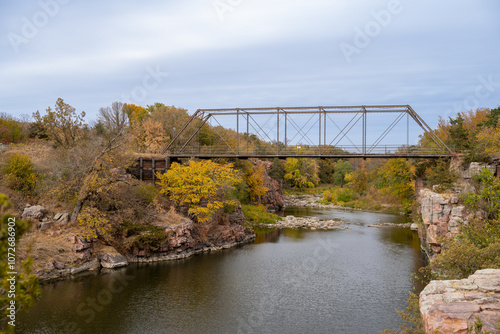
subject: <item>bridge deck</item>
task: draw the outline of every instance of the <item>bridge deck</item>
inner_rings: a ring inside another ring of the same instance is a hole
[[[331,158],[335,159],[364,158],[427,158],[431,159],[450,158],[450,154],[327,154],[323,155],[307,154],[298,155],[294,154],[276,154],[272,155],[264,154],[261,155],[257,154],[200,154],[172,154],[167,156],[171,159],[193,158],[204,159],[214,159],[218,158],[233,159],[249,159],[253,158],[264,159],[268,159],[305,158],[327,159]]]

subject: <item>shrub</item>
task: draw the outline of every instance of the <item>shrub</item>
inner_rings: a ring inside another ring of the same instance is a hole
[[[457,181],[458,175],[450,170],[449,166],[449,162],[442,160],[440,160],[433,166],[426,167],[425,174],[427,177],[426,183],[430,186],[439,185],[437,191],[442,192],[452,187],[453,183]]]
[[[17,121],[9,117],[2,116],[0,119],[0,143],[12,143],[19,142],[22,138],[22,128]]]
[[[146,230],[134,238],[132,245],[138,248],[154,251],[156,251],[166,239],[167,235],[162,229],[154,226],[148,226]]]
[[[84,229],[83,237],[89,239],[96,238],[99,236],[101,236],[108,239],[111,235],[112,229],[109,220],[103,212],[94,207],[85,207],[81,212],[78,217],[77,221]]]
[[[35,187],[36,182],[38,178],[34,171],[34,165],[26,154],[14,153],[7,158],[6,164],[2,167],[2,173],[5,174],[5,179],[7,186],[14,190],[18,190],[26,194],[32,193]]]
[[[256,205],[243,205],[242,207],[244,216],[250,223],[259,224],[275,224],[277,220],[281,220],[282,218],[275,214],[267,212],[265,207],[262,205],[254,206]]]
[[[337,202],[348,202],[354,199],[355,197],[356,196],[349,191],[347,190],[342,190],[337,193],[337,199],[336,197]]]
[[[147,205],[152,203],[161,195],[159,190],[152,184],[141,183],[137,188],[137,195],[141,202]]]

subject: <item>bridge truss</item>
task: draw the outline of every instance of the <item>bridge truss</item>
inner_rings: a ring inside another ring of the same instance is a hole
[[[361,106],[248,108],[220,109],[198,109],[190,119],[176,134],[163,153],[172,158],[284,158],[297,156],[316,158],[442,158],[451,156],[451,151],[416,112],[408,105],[391,105],[369,106]],[[423,147],[416,145],[410,145],[410,124],[433,141],[432,147]],[[392,141],[387,141],[393,131]]]

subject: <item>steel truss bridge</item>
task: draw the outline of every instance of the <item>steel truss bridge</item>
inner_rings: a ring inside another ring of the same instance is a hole
[[[178,131],[163,152],[167,157],[173,160],[192,157],[205,159],[212,158],[285,158],[294,157],[325,158],[445,158],[450,157],[452,152],[415,111],[408,105],[385,105],[371,106],[360,106],[245,108],[223,109],[198,109],[185,125]],[[433,143],[432,147],[423,147],[410,144],[410,128],[417,128],[418,132],[429,137]],[[387,143],[389,137],[394,138]]]

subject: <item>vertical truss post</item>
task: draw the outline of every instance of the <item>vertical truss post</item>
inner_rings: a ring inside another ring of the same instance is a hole
[[[276,140],[277,150],[277,154],[279,154],[279,144],[280,134],[279,132],[280,128],[279,123],[280,113],[279,115],[280,110],[281,109],[277,108],[277,139],[276,138],[277,142]]]
[[[318,154],[321,155],[321,115],[322,117],[321,112],[321,106],[319,109],[318,107],[319,124],[319,133],[318,150]]]
[[[237,109],[237,116],[236,114],[237,120],[237,131],[236,146],[236,151],[238,156],[239,154],[239,109]]]
[[[409,154],[409,114],[407,111],[407,154]]]
[[[323,125],[324,129],[323,133],[324,137],[323,141],[323,145],[325,145],[325,150],[326,148],[326,144],[327,146],[326,142],[327,138],[326,133],[326,126],[327,118],[326,120],[327,115],[326,111],[323,107],[324,116],[324,120]]]
[[[249,153],[249,114],[247,111],[246,116],[247,114],[246,121],[246,131],[247,143],[246,147],[247,145],[247,156]]]
[[[286,155],[287,147],[287,114],[285,110],[284,113],[285,118],[284,123],[284,130],[285,132],[284,137],[285,153]]]
[[[362,117],[362,149],[363,155],[366,155],[366,132],[367,120],[366,118],[367,114],[366,109],[363,105],[362,107],[363,112]]]

